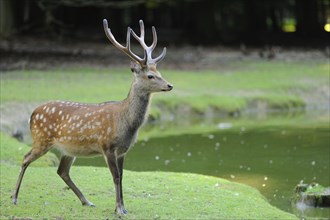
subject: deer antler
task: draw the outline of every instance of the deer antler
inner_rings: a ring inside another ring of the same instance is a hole
[[[166,47],[164,47],[163,51],[158,57],[154,58],[152,58],[152,53],[155,48],[157,44],[157,37],[156,30],[154,26],[152,26],[153,42],[150,46],[147,46],[144,40],[145,33],[144,28],[144,24],[142,20],[139,21],[140,27],[140,38],[132,29],[131,31],[133,36],[140,44],[143,48],[145,52],[145,57],[144,57],[146,64],[156,64],[163,59],[166,54]]]
[[[164,47],[163,51],[158,57],[154,58],[152,58],[152,53],[155,48],[157,44],[157,36],[155,27],[152,27],[153,39],[153,43],[149,46],[147,46],[144,40],[145,33],[144,24],[142,20],[139,21],[140,27],[140,37],[129,27],[128,26],[127,33],[126,45],[125,47],[118,43],[111,32],[110,28],[108,27],[108,23],[106,19],[103,19],[103,24],[106,35],[112,44],[122,51],[127,55],[133,60],[138,63],[143,67],[152,64],[156,65],[157,63],[163,59],[166,54],[166,48]],[[132,52],[130,48],[130,34],[132,34],[134,38],[138,41],[144,50],[144,58],[141,58]]]
[[[108,23],[106,19],[104,19],[103,22],[104,30],[106,35],[112,44],[122,51],[127,55],[133,60],[137,62],[141,65],[144,63],[144,59],[142,59],[132,52],[130,48],[130,37],[131,29],[132,28],[128,27],[127,32],[126,46],[125,47],[123,46],[119,43],[117,41],[113,35],[109,27],[108,28]]]

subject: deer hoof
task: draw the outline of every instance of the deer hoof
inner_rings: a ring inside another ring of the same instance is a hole
[[[13,201],[12,201],[14,205],[17,205],[17,199],[13,199]]]
[[[116,208],[116,210],[114,211],[116,211],[118,215],[124,215],[128,214],[128,211],[124,208]]]
[[[87,202],[83,202],[82,205],[85,206],[94,207],[96,206],[92,203],[88,201]]]

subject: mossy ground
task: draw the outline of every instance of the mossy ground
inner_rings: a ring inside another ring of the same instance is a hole
[[[123,187],[126,206],[130,213],[123,219],[297,219],[294,215],[282,211],[270,205],[258,191],[250,187],[218,178],[194,174],[154,172],[134,172],[125,170]],[[67,189],[66,185],[56,173],[56,167],[44,167],[32,166],[27,169],[20,191],[18,205],[13,205],[11,201],[11,195],[15,186],[19,171],[19,157],[28,151],[28,147],[1,134],[1,161],[0,165],[1,177],[1,219],[21,218],[44,219],[108,219],[119,218],[114,214],[115,200],[114,188],[110,172],[107,168],[93,167],[72,167],[71,177],[84,193],[87,198],[94,203],[97,207],[84,207],[71,190]],[[21,148],[16,156],[10,154],[17,152],[17,148]]]

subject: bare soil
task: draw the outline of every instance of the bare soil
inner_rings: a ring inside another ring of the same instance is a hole
[[[24,37],[18,39],[0,40],[0,71],[4,71],[28,69],[44,69],[61,68],[84,67],[99,67],[104,68],[118,66],[129,66],[129,60],[124,54],[109,43],[107,39],[101,42],[67,41],[52,40],[41,38],[34,38]],[[257,60],[261,59],[270,60],[280,60],[286,62],[295,61],[328,60],[330,55],[329,48],[317,49],[291,48],[284,48],[277,46],[268,46],[264,48],[252,48],[242,45],[239,47],[230,47],[218,46],[212,47],[190,46],[160,45],[154,54],[156,55],[161,52],[162,46],[166,46],[168,50],[164,61],[160,64],[162,68],[204,70],[205,69],[218,69],[225,68],[226,64],[243,60]],[[132,45],[133,50],[140,54],[138,45]]]

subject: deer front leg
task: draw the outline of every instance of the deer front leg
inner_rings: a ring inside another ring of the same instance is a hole
[[[123,163],[124,159],[123,157],[117,158],[114,152],[107,152],[105,156],[106,156],[107,163],[113,177],[114,185],[115,183],[116,199],[116,212],[119,214],[126,214],[128,213],[124,206],[122,188],[122,183]]]
[[[127,214],[127,210],[125,210],[124,205],[123,194],[122,190],[122,186],[123,170],[124,156],[117,158],[118,172],[119,170],[120,181],[119,186],[120,184],[120,196],[122,199],[122,206],[126,212]]]
[[[69,174],[70,169],[75,159],[75,157],[66,156],[62,156],[61,159],[60,164],[57,171],[58,174],[64,181],[74,193],[75,193],[82,203],[82,205],[90,206],[94,206],[94,204],[88,201],[82,193],[73,182],[70,177]]]

